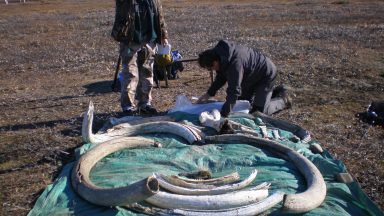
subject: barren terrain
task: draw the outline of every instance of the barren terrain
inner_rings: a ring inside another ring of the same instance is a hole
[[[170,43],[186,57],[194,57],[200,52],[215,45],[219,39],[228,39],[260,50],[270,56],[279,69],[278,82],[287,84],[293,88],[294,108],[279,113],[274,116],[295,123],[309,130],[314,138],[337,159],[342,160],[368,196],[384,210],[384,129],[361,122],[355,117],[356,113],[363,112],[372,100],[384,100],[384,2],[379,0],[280,0],[262,1],[258,0],[222,1],[165,0],[163,6],[170,35]],[[110,90],[118,54],[118,45],[109,36],[114,17],[114,1],[92,0],[49,0],[27,1],[26,5],[12,0],[8,6],[0,1],[0,205],[0,215],[26,215],[45,187],[52,182],[60,171],[62,166],[73,159],[73,150],[83,144],[81,138],[81,117],[91,99],[96,105],[96,122],[99,127],[108,117],[120,115],[119,94]],[[173,106],[176,95],[198,96],[204,93],[209,84],[209,73],[201,69],[194,63],[185,63],[186,69],[180,75],[180,79],[171,81],[169,88],[153,89],[154,105],[163,112]]]

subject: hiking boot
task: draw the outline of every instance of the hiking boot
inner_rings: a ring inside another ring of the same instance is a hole
[[[148,105],[144,105],[139,108],[139,113],[142,114],[156,114],[158,113],[156,109],[152,106],[147,104]]]
[[[285,103],[287,109],[291,108],[293,104],[292,99],[289,93],[288,94],[288,90],[284,89],[286,90],[284,90],[281,92],[281,96],[283,99]]]
[[[285,103],[287,109],[291,108],[293,104],[292,99],[289,95],[287,95],[283,97],[283,99]]]
[[[130,108],[127,108],[123,110],[123,114],[126,116],[132,116],[136,114],[136,110],[132,107],[128,107]]]
[[[280,85],[276,86],[275,86],[273,90],[272,97],[272,98],[275,97],[282,97],[283,94],[288,90],[289,90],[291,89],[287,86],[283,84]]]
[[[280,86],[276,86],[273,91],[273,96],[277,97],[281,97],[284,101],[287,109],[292,107],[293,104],[292,99],[289,92],[290,88],[288,86],[284,85],[278,85]]]

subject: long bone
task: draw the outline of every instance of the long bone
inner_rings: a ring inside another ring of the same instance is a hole
[[[157,133],[171,133],[182,137],[186,140],[191,144],[199,140],[200,142],[199,137],[195,137],[195,133],[191,132],[191,130],[185,127],[181,124],[174,122],[163,121],[146,123],[129,127],[121,128],[123,129],[113,131],[109,133],[101,134],[93,134],[92,130],[92,126],[94,111],[94,107],[92,102],[90,102],[89,107],[86,113],[85,113],[82,125],[82,133],[83,141],[96,144],[103,142],[120,137],[127,136],[132,136],[140,134]]]
[[[161,191],[154,195],[146,199],[145,201],[155,206],[168,209],[183,209],[206,210],[217,210],[222,209],[233,208],[246,205],[257,202],[264,199],[268,196],[268,189],[259,189],[259,187],[256,187],[245,190],[232,192],[224,194],[216,195],[204,195],[200,196],[194,195],[189,196],[185,195],[173,194]]]
[[[240,178],[238,172],[235,172],[228,175],[216,178],[204,180],[198,179],[189,179],[181,178],[177,176],[167,176],[160,174],[159,174],[163,179],[172,184],[175,185],[186,188],[197,189],[208,189],[213,188],[216,186],[218,186],[233,183],[239,180]]]
[[[252,172],[249,177],[238,183],[216,187],[215,187],[208,189],[193,189],[181,187],[170,183],[160,175],[156,173],[154,175],[158,181],[160,186],[165,189],[176,194],[189,195],[215,195],[222,194],[242,189],[249,185],[255,179],[257,174],[257,170],[252,171]],[[269,187],[267,183],[259,187],[262,188],[264,187],[262,186]]]
[[[163,216],[174,215],[197,216],[231,216],[235,215],[244,216],[252,216],[257,215],[266,211],[274,206],[279,203],[283,201],[284,193],[280,191],[277,191],[267,198],[255,203],[248,205],[240,206],[235,208],[231,208],[220,210],[199,210],[177,209],[164,209],[153,207],[146,207],[136,203],[125,207],[141,213],[152,215],[159,215]]]
[[[105,142],[96,146],[81,156],[72,169],[71,180],[73,188],[81,197],[90,202],[98,205],[109,206],[117,206],[126,205],[141,201],[155,194],[159,191],[159,185],[157,179],[152,176],[149,177],[127,186],[116,188],[102,188],[93,184],[89,177],[91,169],[99,160],[112,153],[127,148],[156,146],[160,146],[152,140],[144,138],[134,137],[124,137]]]
[[[301,193],[293,194],[289,194],[285,196],[283,207],[286,212],[299,213],[307,212],[321,205],[325,199],[326,193],[326,186],[322,175],[315,165],[305,157],[301,155],[289,147],[282,145],[275,141],[251,136],[241,135],[221,135],[217,136],[206,136],[206,142],[217,143],[239,143],[239,142],[255,146],[261,148],[271,149],[272,150],[285,155],[293,162],[305,178],[307,185],[307,190]]]
[[[134,125],[151,122],[156,121],[175,121],[175,119],[169,116],[158,116],[144,117],[137,117],[133,119],[128,117],[133,117],[131,116],[125,116],[127,117],[118,118],[111,118],[109,121],[112,126],[123,124],[126,124],[131,126]]]
[[[161,121],[175,121],[175,119],[169,116],[152,116],[148,117],[134,116],[124,116],[126,117],[119,118],[111,117],[103,126],[99,131],[98,133],[103,132],[103,133],[127,127],[131,127],[131,126],[150,122]]]
[[[253,204],[248,205],[235,208],[221,210],[201,211],[197,211],[182,209],[177,209],[171,210],[167,213],[178,215],[199,216],[234,216],[232,215],[250,216],[257,215],[266,211],[282,201],[284,197],[284,193],[278,191],[273,194],[265,199]]]

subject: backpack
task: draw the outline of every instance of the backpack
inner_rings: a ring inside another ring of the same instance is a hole
[[[170,70],[170,74],[168,74],[168,80],[172,80],[180,78],[179,77],[178,72],[182,72],[184,69],[183,63],[181,62],[177,62],[183,58],[181,54],[178,50],[176,50],[171,52],[172,58],[172,62]],[[160,68],[155,61],[153,68],[154,78],[154,80],[156,83],[161,80],[164,80],[165,76],[165,71]]]

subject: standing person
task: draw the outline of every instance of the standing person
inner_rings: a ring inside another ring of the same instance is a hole
[[[213,48],[205,51],[199,54],[198,62],[200,66],[207,69],[216,71],[216,76],[214,81],[209,88],[207,92],[198,99],[197,103],[205,102],[211,97],[215,95],[218,90],[228,82],[226,100],[221,110],[221,115],[226,118],[232,110],[237,100],[248,100],[252,105],[250,112],[259,111],[269,115],[281,110],[291,107],[291,101],[286,88],[281,86],[275,89],[276,97],[271,98],[274,91],[274,86],[277,73],[276,67],[268,57],[258,51],[223,40],[222,40]]]
[[[152,99],[151,94],[153,86],[153,66],[154,58],[152,53],[157,43],[164,45],[168,44],[166,25],[163,17],[162,6],[160,0],[116,0],[116,9],[115,20],[111,35],[116,41],[120,42],[120,53],[122,61],[121,94],[121,107],[124,113],[128,115],[132,115],[137,111],[144,114],[156,114],[157,110],[151,104]],[[138,102],[136,106],[135,102],[136,98]]]

